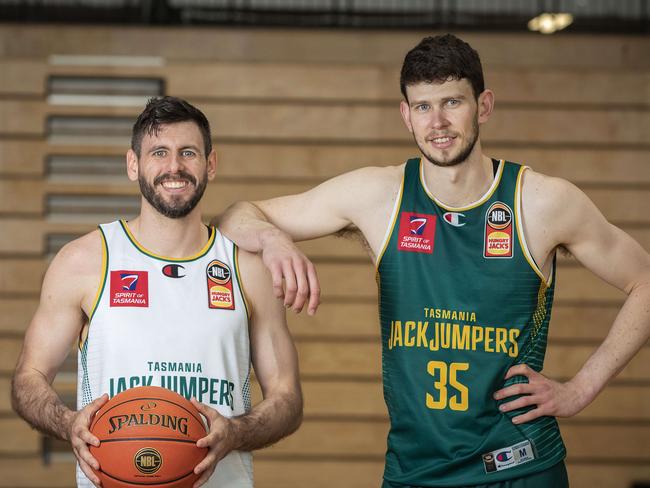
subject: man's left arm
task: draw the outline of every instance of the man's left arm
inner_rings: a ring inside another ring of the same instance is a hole
[[[532,190],[541,202],[538,206],[532,205],[533,219],[540,209],[547,215],[559,216],[556,222],[544,222],[553,244],[564,247],[580,262],[603,280],[625,292],[627,297],[605,339],[573,378],[565,383],[553,381],[523,364],[511,367],[505,379],[518,375],[526,376],[529,382],[509,386],[496,392],[494,398],[499,400],[518,395],[524,395],[519,398],[501,405],[501,411],[509,411],[532,405],[537,406],[526,413],[513,418],[513,423],[524,423],[541,416],[571,417],[591,403],[609,381],[623,369],[650,337],[650,255],[627,234],[607,221],[585,194],[573,185],[563,180],[532,174]]]
[[[240,283],[246,294],[250,308],[250,326],[249,331],[252,363],[262,391],[263,400],[244,415],[228,418],[221,415],[215,410],[193,399],[193,403],[206,418],[210,427],[208,435],[197,442],[198,447],[209,447],[208,455],[195,469],[195,473],[202,473],[193,488],[203,485],[209,478],[220,460],[233,450],[250,451],[266,447],[297,430],[302,421],[302,396],[299,377],[297,353],[286,323],[285,310],[281,301],[275,299],[270,275],[258,255],[239,250],[240,274],[244,283]]]

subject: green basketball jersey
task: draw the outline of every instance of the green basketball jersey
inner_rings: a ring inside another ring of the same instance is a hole
[[[565,458],[565,450],[556,420],[551,417],[543,417],[523,425],[514,425],[510,419],[525,410],[502,414],[492,394],[507,384],[527,381],[521,375],[504,383],[505,372],[514,364],[525,363],[538,372],[542,370],[553,297],[555,266],[547,283],[528,251],[520,218],[520,181],[525,167],[509,162],[495,161],[495,178],[491,189],[475,204],[462,208],[447,208],[426,190],[420,159],[412,159],[406,162],[403,184],[379,261],[377,279],[379,287],[384,395],[391,423],[386,456],[385,481],[389,486],[442,487],[488,483],[517,478],[549,468]]]

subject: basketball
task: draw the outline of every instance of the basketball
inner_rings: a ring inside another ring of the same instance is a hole
[[[115,396],[98,411],[89,429],[100,441],[100,447],[90,446],[91,454],[99,461],[100,469],[97,473],[104,488],[149,487],[180,488],[191,487],[198,477],[193,471],[195,467],[207,454],[207,448],[197,448],[196,441],[206,435],[206,430],[198,410],[188,400],[176,393],[160,387],[147,386],[129,389]]]

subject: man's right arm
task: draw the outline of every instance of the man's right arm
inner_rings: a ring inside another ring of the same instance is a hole
[[[98,231],[67,244],[53,260],[44,278],[39,305],[33,318],[27,329],[23,346],[12,381],[12,403],[14,410],[30,424],[42,432],[70,442],[84,472],[95,484],[100,482],[88,466],[98,467],[97,461],[90,455],[87,444],[98,445],[98,441],[87,429],[93,415],[106,401],[107,397],[101,397],[80,411],[72,411],[63,403],[52,387],[55,376],[79,335],[86,318],[84,311],[92,291],[96,291],[101,265],[101,239]]]
[[[359,229],[374,252],[379,247],[397,195],[403,171],[402,166],[390,167],[369,167],[343,174],[329,180],[301,194],[280,197],[263,201],[237,203],[228,208],[219,218],[218,226],[230,239],[249,252],[261,252],[264,263],[271,272],[275,296],[284,298],[285,306],[290,306],[296,311],[300,311],[309,297],[308,313],[313,314],[318,306],[320,289],[313,265],[295,245],[294,241],[308,240],[333,234],[345,229]]]

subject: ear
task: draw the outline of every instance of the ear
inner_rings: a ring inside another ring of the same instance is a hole
[[[400,103],[400,112],[403,120],[409,132],[413,133],[413,130],[412,125],[410,119],[410,107],[408,103],[406,101],[402,100]]]
[[[139,170],[138,157],[135,152],[131,148],[127,152],[126,157],[127,175],[130,181],[138,181]]]
[[[216,175],[217,161],[217,154],[214,147],[208,156],[207,161],[207,171],[208,181],[212,181]]]
[[[480,125],[487,122],[494,108],[494,94],[490,89],[486,89],[479,95],[478,102],[478,121]]]

